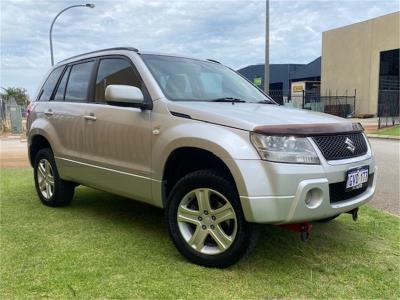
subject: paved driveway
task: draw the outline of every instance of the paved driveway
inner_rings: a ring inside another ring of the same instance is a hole
[[[393,140],[377,138],[370,138],[370,142],[375,155],[376,161],[378,168],[377,190],[374,198],[370,204],[375,207],[382,209],[397,215],[400,215],[400,146],[400,140]]]
[[[399,176],[400,172],[400,140],[391,140],[372,138],[370,139],[379,169],[378,172],[377,192],[375,198],[371,201],[370,205],[397,215],[400,215],[400,180]],[[0,140],[0,168],[21,167],[29,167],[27,155],[26,142],[22,142],[18,139],[2,138]]]
[[[15,168],[28,167],[29,163],[27,153],[27,143],[19,138],[11,137],[0,137],[0,168]]]

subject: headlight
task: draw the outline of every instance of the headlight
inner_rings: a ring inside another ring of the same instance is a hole
[[[252,132],[250,134],[250,139],[262,159],[275,162],[310,164],[319,164],[320,161],[313,147],[307,138],[296,137],[294,136],[268,136]]]

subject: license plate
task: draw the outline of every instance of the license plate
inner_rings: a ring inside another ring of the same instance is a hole
[[[346,178],[346,192],[349,191],[355,190],[363,187],[365,183],[369,182],[368,181],[369,171],[369,167],[367,166],[363,166],[354,169],[348,170]]]

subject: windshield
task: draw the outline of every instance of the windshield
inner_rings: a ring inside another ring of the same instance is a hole
[[[257,88],[241,76],[229,68],[217,63],[185,58],[150,54],[142,54],[143,59],[168,99],[176,101],[218,101],[263,102],[272,102],[272,100],[265,95]]]

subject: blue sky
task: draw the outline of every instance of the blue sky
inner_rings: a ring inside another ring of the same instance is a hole
[[[65,13],[58,19],[53,31],[55,62],[83,52],[116,46],[133,46],[143,50],[183,54],[203,58],[214,58],[235,69],[264,61],[265,0],[244,1],[240,0],[155,1],[135,0],[130,1],[118,0],[59,1],[39,0],[34,1],[22,0],[0,0],[1,38],[0,86],[18,86],[28,89],[29,94],[33,95],[41,78],[50,66],[50,58],[48,36],[49,26],[54,16],[63,8],[69,5],[86,3],[90,1],[96,5],[95,9],[83,8],[75,8]],[[308,63],[321,54],[321,37],[323,31],[379,16],[400,10],[400,0],[360,1],[349,0],[329,1],[286,1],[270,0],[270,63]]]

